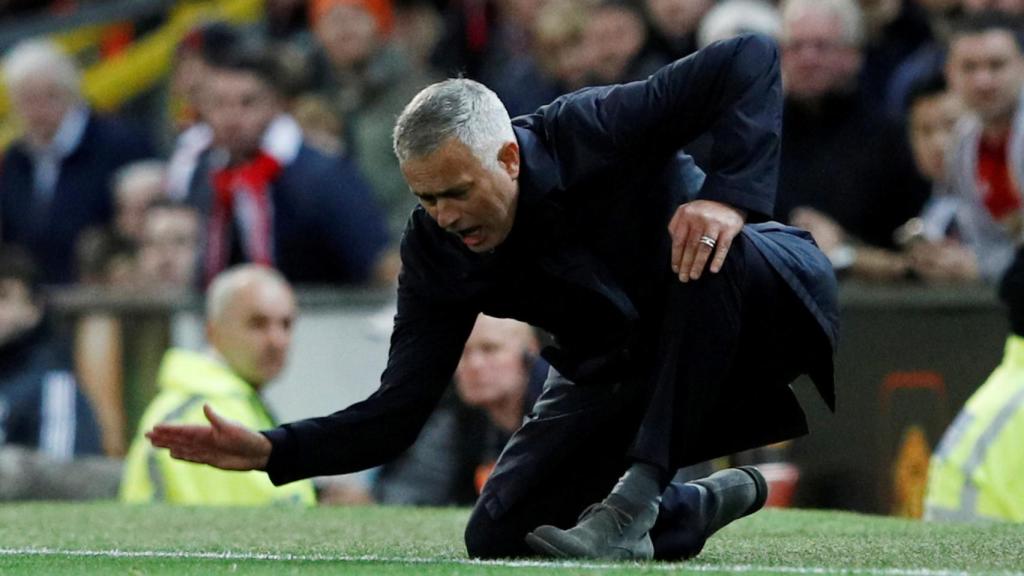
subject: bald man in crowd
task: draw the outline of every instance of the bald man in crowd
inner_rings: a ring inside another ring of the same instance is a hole
[[[164,502],[195,505],[257,505],[280,504],[312,505],[316,501],[312,483],[307,480],[276,488],[264,473],[224,471],[171,459],[167,452],[154,450],[142,433],[159,423],[202,424],[213,414],[211,407],[225,417],[260,429],[275,426],[258,393],[283,370],[289,349],[297,308],[292,288],[281,274],[274,269],[257,265],[242,265],[227,270],[216,277],[207,292],[206,315],[207,351],[200,353],[178,349],[170,349],[164,357],[158,376],[159,393],[146,410],[128,455],[121,487],[121,500],[128,502]]]
[[[431,416],[417,440],[400,458],[382,467],[373,487],[375,499],[386,504],[445,506],[474,504],[500,453],[540,394],[548,369],[548,363],[539,357],[540,345],[532,327],[520,321],[480,314],[463,350],[454,378],[454,386]]]

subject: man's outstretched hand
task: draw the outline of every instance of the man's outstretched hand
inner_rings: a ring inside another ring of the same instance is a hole
[[[202,409],[211,426],[159,424],[145,435],[155,447],[169,449],[173,458],[205,464],[227,470],[260,470],[265,468],[271,452],[272,446],[269,440],[261,434],[219,416],[207,403]]]
[[[741,230],[746,220],[746,215],[744,211],[723,203],[709,200],[696,200],[681,205],[677,209],[668,227],[672,240],[671,266],[681,282],[699,279],[707,263],[711,259],[710,272],[715,274],[721,270],[734,238]]]

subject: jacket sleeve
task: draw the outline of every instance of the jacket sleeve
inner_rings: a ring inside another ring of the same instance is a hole
[[[558,167],[560,184],[566,188],[597,178],[610,167],[643,165],[654,155],[668,157],[701,134],[709,133],[713,140],[709,166],[701,166],[708,175],[698,198],[721,201],[765,217],[772,213],[777,182],[782,110],[782,99],[778,49],[772,40],[754,34],[717,43],[663,68],[644,81],[582,90],[565,96],[522,120],[545,139]]]
[[[389,358],[381,379],[381,387],[367,399],[328,416],[286,424],[264,433],[274,446],[266,470],[276,485],[307,477],[353,472],[382,464],[394,458],[414,442],[450,381],[476,317],[476,312],[468,307],[425,296],[413,287],[422,283],[403,243],[403,270],[399,281],[397,314],[390,344]]]

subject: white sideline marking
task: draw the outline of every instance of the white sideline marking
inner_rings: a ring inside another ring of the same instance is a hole
[[[676,563],[596,563],[565,561],[511,560],[437,559],[409,557],[396,557],[310,554],[304,555],[252,552],[195,552],[148,550],[67,550],[48,548],[0,548],[0,557],[27,556],[68,557],[188,559],[349,562],[376,562],[406,564],[437,564],[452,563],[466,565],[579,569],[611,569],[634,566],[649,570],[707,572],[797,574],[865,574],[873,576],[961,576],[979,574],[998,576],[1024,576],[1024,572],[995,571],[979,572],[919,568],[861,568],[772,566]]]

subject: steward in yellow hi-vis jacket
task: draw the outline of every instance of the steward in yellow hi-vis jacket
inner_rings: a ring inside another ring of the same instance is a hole
[[[925,500],[925,520],[969,520],[988,519],[1024,522],[1024,393],[1024,247],[1020,247],[1000,282],[999,295],[1008,308],[1011,333],[1006,343],[1002,361],[986,381],[971,397],[944,435],[930,463],[928,485]]]
[[[975,392],[944,435],[931,461],[925,504],[925,518],[933,520],[972,520],[989,519],[1024,521],[1024,337],[1011,335],[1007,341],[1002,362],[983,385]]]
[[[255,429],[271,428],[276,425],[253,387],[211,356],[183,350],[172,349],[165,354],[158,376],[159,393],[146,410],[127,457],[121,488],[121,499],[126,502],[160,502],[201,505],[261,505],[280,504],[313,505],[316,501],[312,483],[306,479],[276,488],[265,473],[258,471],[239,472],[222,470],[172,459],[168,451],[154,449],[143,434],[158,423],[209,424],[203,412],[203,404],[207,403],[223,416]]]

